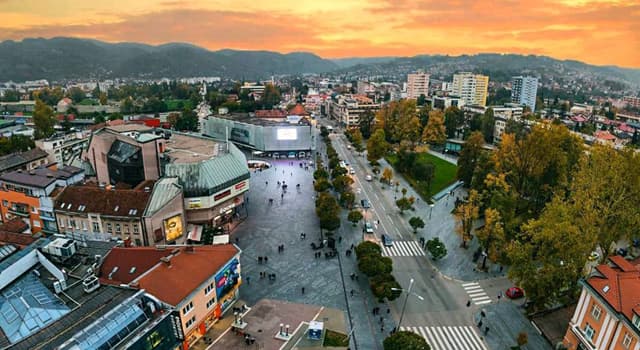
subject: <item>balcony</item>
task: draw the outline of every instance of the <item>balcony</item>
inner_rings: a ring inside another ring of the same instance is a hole
[[[582,348],[590,350],[597,350],[597,348],[592,343],[592,342],[587,339],[584,334],[582,330],[575,324],[571,324],[570,327],[572,331],[576,336],[580,342],[582,346]],[[577,348],[580,349],[580,347]]]
[[[19,207],[9,207],[8,210],[9,213],[19,216],[24,217],[29,217],[29,210],[28,212],[27,208]]]

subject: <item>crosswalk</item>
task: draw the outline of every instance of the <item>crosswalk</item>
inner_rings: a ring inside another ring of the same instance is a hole
[[[433,350],[487,350],[487,348],[472,326],[439,326],[437,327],[400,327],[400,331],[410,331],[422,336]]]
[[[486,304],[491,302],[490,298],[483,289],[477,282],[466,283],[462,284],[462,286],[474,304],[479,305]]]
[[[419,242],[415,241],[393,241],[393,245],[389,247],[383,246],[382,256],[395,257],[422,256],[426,255],[424,251],[420,246]]]

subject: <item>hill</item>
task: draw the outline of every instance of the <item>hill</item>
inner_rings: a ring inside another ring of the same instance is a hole
[[[19,41],[5,41],[0,43],[0,81],[19,81],[40,79],[59,80],[85,78],[168,78],[198,76],[217,76],[241,79],[252,79],[267,78],[273,75],[327,72],[340,68],[336,64],[310,53],[300,52],[285,54],[266,51],[248,51],[230,50],[210,51],[190,44],[174,43],[156,46],[134,43],[108,43],[95,40],[68,38],[59,38],[45,39],[38,38]]]

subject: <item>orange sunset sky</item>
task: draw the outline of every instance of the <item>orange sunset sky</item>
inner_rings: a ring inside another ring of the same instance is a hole
[[[213,50],[224,48],[272,50],[281,52],[310,51],[327,58],[339,57],[432,54],[457,54],[487,52],[547,55],[563,59],[574,59],[598,65],[610,64],[640,68],[640,0],[545,0],[533,1],[511,0],[278,0],[189,1],[171,0],[160,1],[146,0],[0,0],[0,40],[60,36],[84,37],[113,42],[129,41],[156,44],[171,42],[187,42]]]

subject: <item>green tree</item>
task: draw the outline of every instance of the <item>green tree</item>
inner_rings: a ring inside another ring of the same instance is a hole
[[[434,110],[429,113],[429,119],[427,124],[423,132],[422,137],[422,141],[427,143],[434,144],[444,144],[447,138],[443,115],[441,111]]]
[[[374,295],[379,301],[383,301],[384,298],[387,298],[387,300],[391,301],[397,298],[401,293],[392,289],[401,289],[401,286],[399,284],[391,274],[383,274],[381,275],[376,275],[370,279],[370,287]]]
[[[16,90],[12,90],[14,89],[10,90],[5,90],[4,95],[2,99],[2,101],[9,102],[16,102],[20,101],[20,93]]]
[[[433,179],[435,175],[435,167],[432,163],[427,160],[423,158],[418,158],[414,164],[411,170],[411,174],[415,180],[421,181],[425,181],[427,184],[427,189],[430,193],[431,189],[431,184]]]
[[[392,262],[391,258],[387,257],[383,257],[379,255],[366,255],[358,258],[358,269],[368,277],[372,277],[380,275],[390,274],[392,271]]]
[[[261,99],[262,105],[263,103],[263,108],[268,109],[272,109],[275,105],[279,104],[281,100],[281,96],[280,92],[278,88],[272,84],[266,84],[265,87],[264,93]]]
[[[496,209],[490,208],[485,209],[485,225],[480,229],[476,231],[476,235],[486,254],[485,258],[483,260],[482,268],[486,269],[486,258],[488,257],[491,261],[496,262],[502,260],[503,249],[505,248],[506,240],[502,222],[501,219],[500,214]]]
[[[41,100],[37,99],[33,114],[33,120],[35,128],[34,135],[35,139],[39,139],[46,138],[53,135],[54,131],[55,119],[53,115],[53,109],[47,105]]]
[[[426,227],[425,226],[425,224],[423,220],[419,217],[411,217],[409,221],[410,226],[413,228],[414,233],[417,233],[417,229]]]
[[[472,239],[472,233],[474,221],[479,217],[479,203],[480,199],[477,191],[471,190],[469,193],[469,197],[466,202],[458,206],[455,210],[455,216],[457,220],[455,230],[462,240],[462,247],[467,249],[467,242]]]
[[[424,106],[426,102],[426,96],[423,94],[422,94],[417,98],[416,102],[417,106]]]
[[[347,208],[351,208],[355,202],[356,196],[355,198],[355,194],[352,191],[348,190],[340,193],[340,204]]]
[[[354,129],[351,133],[351,141],[357,151],[360,151],[362,148],[363,136],[359,129]]]
[[[411,203],[409,198],[403,196],[403,197],[397,200],[396,199],[396,204],[399,209],[401,214],[405,213],[403,212],[412,208],[412,203]]]
[[[107,94],[103,92],[104,93],[100,93],[98,97],[101,105],[106,105],[108,102],[107,98]]]
[[[386,183],[390,185],[392,180],[393,174],[393,172],[391,168],[387,167],[385,168],[384,168],[381,176],[381,180]]]
[[[378,128],[374,133],[369,139],[367,143],[367,158],[370,163],[374,164],[388,152],[389,145],[387,143],[385,139],[385,134],[384,130]]]
[[[489,143],[493,143],[495,124],[495,119],[494,112],[492,108],[488,108],[483,115],[481,121],[482,129],[482,133],[484,137],[485,142]]]
[[[355,250],[357,258],[359,259],[364,256],[369,255],[381,255],[382,251],[380,245],[370,241],[363,241],[355,247]]]
[[[327,178],[319,178],[321,179],[315,181],[314,188],[315,191],[318,192],[324,192],[330,189],[331,188],[331,184]]]
[[[185,108],[182,112],[181,116],[177,120],[175,126],[175,130],[188,131],[196,131],[198,127],[198,118],[196,114],[192,110]]]
[[[430,350],[431,348],[427,343],[423,337],[415,333],[407,331],[399,331],[392,334],[383,341],[383,346],[384,350]]]
[[[438,260],[446,256],[447,252],[446,246],[444,244],[438,237],[436,237],[426,242],[426,248],[432,257],[433,260]]]
[[[460,110],[457,106],[451,106],[445,110],[444,115],[444,122],[446,134],[446,138],[455,138],[457,131],[464,123],[464,111]]]
[[[321,179],[322,178],[326,179],[329,177],[329,173],[325,170],[322,168],[318,168],[313,174],[314,179],[317,180]]]
[[[68,90],[66,96],[70,98],[76,105],[86,98],[86,94],[83,90],[78,87],[73,87],[69,89]]]
[[[134,112],[135,111],[135,107],[133,103],[133,101],[131,97],[130,97],[123,99],[120,104],[120,111],[125,114],[130,114]]]
[[[336,200],[333,196],[326,192],[321,192],[316,201],[316,212],[320,220],[320,225],[321,229],[325,229],[329,231],[332,231],[340,227],[340,220],[339,216],[340,208]]]
[[[359,129],[364,139],[369,139],[372,134],[375,119],[375,115],[372,110],[367,110],[360,115],[359,122]]]
[[[462,147],[458,161],[457,178],[464,182],[465,186],[470,187],[473,177],[473,175],[480,159],[480,156],[483,151],[484,141],[482,133],[478,132],[473,132]]]
[[[348,217],[348,219],[351,223],[352,221],[353,226],[357,226],[356,225],[363,217],[362,213],[358,210],[353,210],[349,212]]]

